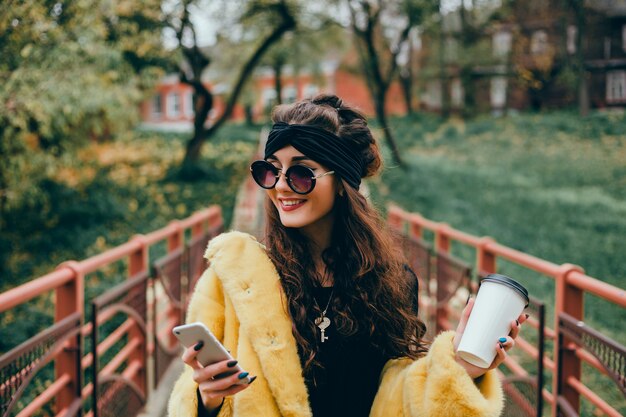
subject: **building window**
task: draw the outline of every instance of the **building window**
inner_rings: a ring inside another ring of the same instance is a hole
[[[626,53],[626,25],[625,23],[622,27],[622,48]]]
[[[626,71],[612,71],[607,73],[606,92],[606,96],[607,102],[612,103],[621,103],[626,102]]]
[[[499,31],[493,35],[492,43],[493,51],[494,56],[499,57],[506,57],[509,53],[511,49],[512,38],[512,34],[507,31]]]
[[[506,102],[507,77],[492,77],[490,83],[490,99],[492,108],[496,109],[500,109],[505,108]]]
[[[611,38],[609,37],[605,37],[604,40],[604,59],[610,59],[611,57]]]
[[[262,101],[264,109],[268,110],[272,108],[274,106],[276,98],[276,91],[274,88],[268,87],[264,89],[263,90],[261,96]]]
[[[160,117],[162,113],[162,95],[159,93],[152,97],[151,106],[152,115],[156,118],[160,118]]]
[[[446,62],[454,62],[458,60],[459,56],[459,43],[456,39],[452,38],[447,38],[444,45],[444,57]]]
[[[311,98],[315,97],[318,93],[319,91],[319,87],[315,84],[306,84],[303,90],[303,94],[304,98]]]
[[[179,93],[169,93],[167,97],[167,117],[179,117],[181,110],[181,101]]]
[[[184,108],[185,116],[189,117],[193,117],[195,113],[194,109],[193,100],[193,92],[189,91],[185,93],[185,97]]]
[[[288,86],[282,89],[282,101],[285,103],[292,103],[296,101],[297,97],[297,89],[293,86]]]
[[[568,54],[573,54],[576,52],[577,48],[577,43],[578,29],[577,27],[573,25],[569,25],[567,29],[567,46],[566,46]]]
[[[423,100],[427,107],[431,109],[441,109],[442,105],[442,92],[441,90],[442,86],[440,80],[433,80],[428,82]]]
[[[533,33],[531,38],[530,49],[531,54],[536,55],[545,54],[548,50],[548,35],[546,31],[542,30],[538,30]]]
[[[451,81],[450,90],[451,103],[454,108],[461,108],[463,105],[464,96],[463,87],[460,79],[457,78]]]

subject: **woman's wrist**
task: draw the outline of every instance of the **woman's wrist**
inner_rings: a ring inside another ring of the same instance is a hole
[[[198,388],[197,390],[198,412],[198,417],[215,417],[219,412],[224,402],[225,398],[223,397],[219,399],[205,403]]]

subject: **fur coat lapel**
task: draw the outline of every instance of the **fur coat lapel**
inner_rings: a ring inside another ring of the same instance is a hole
[[[304,417],[311,415],[306,387],[302,373],[295,339],[292,333],[292,324],[287,312],[286,298],[280,284],[280,278],[273,264],[265,252],[265,247],[259,243],[250,235],[238,232],[229,232],[221,235],[213,239],[206,250],[205,256],[220,279],[226,296],[230,299],[240,324],[240,332],[247,336],[259,360],[263,374],[283,416]]]

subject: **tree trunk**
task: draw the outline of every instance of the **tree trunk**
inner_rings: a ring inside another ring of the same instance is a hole
[[[353,13],[353,24],[352,28],[357,36],[363,43],[365,50],[361,55],[361,65],[364,66],[366,79],[375,108],[377,118],[383,130],[386,141],[392,153],[393,160],[400,166],[404,166],[394,139],[389,128],[387,121],[385,105],[386,99],[386,94],[397,69],[397,52],[391,54],[389,70],[385,78],[382,73],[379,56],[375,46],[374,37],[375,27],[377,23],[377,15],[370,14],[371,10],[368,10],[368,22],[365,30],[360,30],[356,25]],[[409,29],[407,27],[403,32],[404,40],[408,34]]]
[[[204,86],[200,80],[187,81],[194,89],[194,132],[192,137],[186,145],[186,155],[185,160],[188,161],[199,160],[201,149],[205,129],[204,125],[211,110],[212,110],[214,101],[212,93]],[[186,158],[188,154],[190,158]]]
[[[414,55],[414,45],[409,31],[407,38],[407,44],[408,52],[407,63],[404,68],[400,69],[399,73],[399,77],[405,103],[406,110],[406,114],[410,116],[414,113],[413,98],[413,89],[414,73],[413,69]]]
[[[275,62],[275,65],[273,66],[276,97],[276,105],[282,104],[282,70],[283,64],[280,62]]]
[[[406,111],[407,115],[413,115],[414,112],[412,95],[413,95],[412,89],[413,85],[412,73],[411,75],[409,70],[408,74],[403,71],[401,71],[399,76],[403,94],[403,96],[405,103]]]
[[[583,69],[579,83],[578,99],[579,103],[579,112],[582,117],[585,117],[589,115],[590,109],[589,90],[588,85],[587,74]]]
[[[203,129],[201,135],[196,136],[189,142],[182,166],[195,164],[199,158],[202,146],[206,140],[210,138],[230,117],[233,111],[245,83],[252,74],[254,69],[267,50],[274,44],[288,31],[294,28],[296,23],[284,2],[275,6],[282,19],[282,23],[272,31],[257,48],[244,65],[240,72],[232,92],[227,101],[223,112],[215,122],[207,129]]]
[[[439,48],[438,52],[439,70],[440,92],[440,109],[442,117],[448,118],[450,113],[448,95],[446,71],[445,54],[445,38],[443,20],[443,14],[440,18],[439,31]]]
[[[395,163],[402,167],[406,166],[401,158],[397,145],[389,127],[385,107],[385,101],[386,89],[380,89],[373,95],[377,119],[382,129],[386,141],[392,153],[392,157]]]
[[[583,40],[586,33],[586,26],[584,4],[583,0],[570,0],[570,4],[574,10],[576,21],[577,31],[575,61],[575,70],[577,79],[576,81],[577,87],[579,112],[581,116],[586,117],[589,113],[590,108],[589,97],[588,81],[587,79],[588,75],[585,69],[584,54],[583,46],[584,46]]]

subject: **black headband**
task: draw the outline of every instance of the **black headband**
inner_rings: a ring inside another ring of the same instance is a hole
[[[352,187],[358,190],[361,180],[362,167],[360,155],[336,135],[322,128],[307,125],[280,123],[274,124],[269,134],[265,149],[265,159],[289,144],[313,160],[333,170]]]

